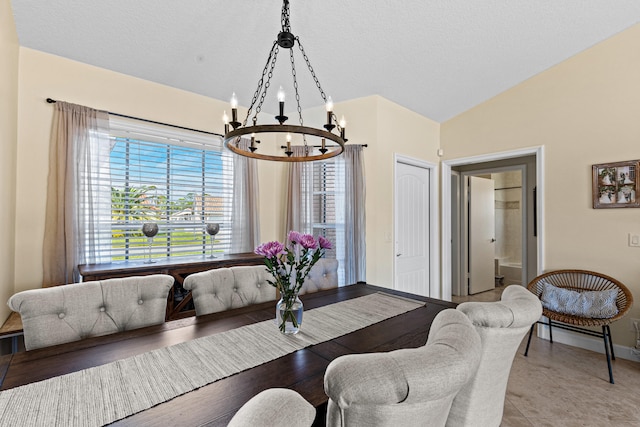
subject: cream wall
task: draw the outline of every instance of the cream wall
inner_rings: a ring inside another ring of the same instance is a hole
[[[393,231],[394,217],[393,213],[395,196],[394,179],[394,155],[397,154],[436,164],[440,163],[437,153],[440,143],[440,124],[378,96],[377,124],[377,143],[378,147],[374,147],[372,158],[367,165],[368,175],[367,184],[367,282],[383,286],[390,286],[394,283],[395,237]],[[439,230],[434,230],[433,238],[439,240]],[[432,179],[437,179],[440,173],[436,170]]]
[[[5,303],[13,293],[14,273],[14,235],[15,213],[16,179],[17,124],[18,86],[19,52],[19,44],[13,18],[13,14],[9,0],[0,0],[0,59],[0,118],[0,237],[0,302],[0,324],[9,316],[10,310]]]
[[[599,271],[617,278],[630,288],[636,300],[640,302],[640,248],[628,248],[628,232],[640,233],[640,209],[592,209],[592,164],[640,159],[640,24],[587,50],[443,124],[441,131],[441,144],[447,160],[541,145],[545,146],[544,243],[544,269],[576,268]],[[629,331],[629,321],[625,319],[611,326],[616,344],[635,346],[633,333]],[[636,304],[628,317],[640,318],[640,305]]]
[[[394,155],[398,154],[437,164],[438,160],[437,151],[439,144],[440,124],[379,96],[370,96],[334,104],[334,112],[338,118],[344,116],[347,121],[346,134],[349,144],[368,144],[364,150],[366,195],[366,279],[368,283],[386,287],[393,287],[394,280],[393,273],[395,256],[394,249],[393,211],[394,203]],[[317,127],[327,119],[324,108],[320,107],[305,112],[305,121]],[[439,239],[439,230],[435,237]]]
[[[212,99],[26,48],[20,48],[19,115],[19,147],[17,155],[17,194],[15,291],[40,287],[42,278],[42,241],[46,195],[47,166],[49,137],[53,108],[44,101],[48,97],[128,115],[205,130],[221,132],[222,126],[220,120],[224,109],[228,109],[227,102]],[[336,103],[336,113],[348,117],[348,142],[370,145],[365,151],[365,168],[367,188],[367,281],[389,287],[393,282],[393,202],[393,162],[395,153],[436,163],[439,134],[439,124],[378,96]],[[261,241],[279,239],[284,235],[285,167],[282,163],[259,162],[260,187]],[[323,108],[305,111],[305,123],[314,125],[314,117],[324,121]]]
[[[95,108],[152,120],[214,132],[223,132],[223,125],[221,119],[224,110],[230,109],[228,103],[92,66],[26,48],[20,48],[20,62],[18,118],[17,184],[11,186],[16,188],[15,291],[41,287],[42,281],[42,242],[44,226],[49,138],[53,111],[52,105],[45,102],[48,97]],[[270,192],[268,186],[262,185],[263,190],[270,195],[261,197],[260,204],[262,239],[273,239],[272,231],[278,215],[280,192],[277,187]],[[270,182],[277,178],[277,170],[270,164],[259,164],[260,183]]]

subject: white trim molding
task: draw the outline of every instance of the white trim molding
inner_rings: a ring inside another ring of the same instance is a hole
[[[482,163],[532,155],[536,156],[537,222],[537,275],[544,271],[544,150],[544,146],[538,146],[508,151],[492,153],[469,157],[441,161],[441,216],[442,220],[441,237],[442,270],[441,275],[441,299],[451,301],[452,290],[451,277],[451,207],[450,203],[451,195],[451,177],[452,167],[470,164]]]
[[[594,338],[586,335],[582,335],[558,328],[553,328],[553,341],[559,343],[568,345],[596,352],[601,354],[605,354],[604,347],[604,343],[602,339]],[[615,357],[636,362],[640,361],[640,356],[636,355],[631,347],[613,344]],[[546,325],[546,318],[542,318],[545,319],[545,324],[537,324],[537,336],[542,339],[549,341],[549,336],[548,325]],[[607,369],[606,364],[606,360],[603,359],[603,371]],[[530,348],[529,351],[535,351],[535,348]]]

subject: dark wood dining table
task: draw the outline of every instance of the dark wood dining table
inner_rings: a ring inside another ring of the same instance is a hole
[[[289,388],[298,392],[318,409],[316,425],[324,425],[327,399],[323,386],[324,373],[329,363],[343,354],[387,351],[424,345],[433,319],[443,309],[456,307],[453,303],[404,293],[385,288],[361,283],[301,296],[306,310],[381,291],[424,301],[425,306],[342,336],[295,352],[223,379],[121,420],[113,424],[132,426],[165,426],[169,425],[192,426],[225,426],[241,406],[262,390],[275,387]],[[274,314],[274,302],[269,302],[213,314],[176,320],[153,326],[0,357],[0,376],[2,390],[97,366],[153,350],[273,318]]]

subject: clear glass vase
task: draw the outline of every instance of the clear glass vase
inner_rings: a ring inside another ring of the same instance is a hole
[[[302,323],[304,306],[297,294],[289,296],[283,296],[276,305],[276,322],[280,331],[284,334],[297,334],[299,331]]]

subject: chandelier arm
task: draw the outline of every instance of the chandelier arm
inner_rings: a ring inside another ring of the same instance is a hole
[[[267,85],[269,84],[275,64],[278,52],[278,45],[276,40],[274,42],[268,56],[267,61],[264,67],[262,72],[261,77],[258,82],[258,86],[254,94],[250,105],[247,111],[247,114],[243,123],[242,126],[246,126],[248,120],[251,114],[253,108],[256,102],[263,92],[264,80],[266,74],[267,76]],[[254,117],[256,118],[264,100],[264,95],[262,95],[259,105],[257,106],[256,113]]]

